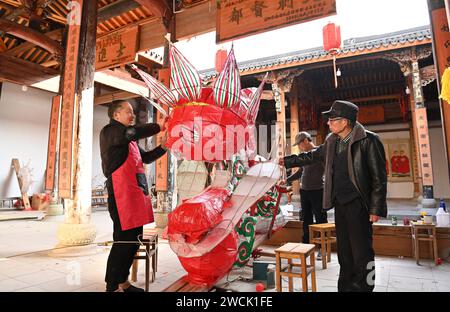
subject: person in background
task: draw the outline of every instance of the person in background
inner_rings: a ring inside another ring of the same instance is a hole
[[[324,164],[321,162],[317,162],[310,165],[306,165],[287,178],[287,183],[300,179],[300,195],[303,225],[303,243],[309,243],[309,225],[316,223],[327,223],[327,212],[323,210],[322,204],[324,177]],[[298,146],[299,150],[303,152],[308,152],[317,148],[312,141],[312,136],[307,132],[301,132],[296,135],[293,146]],[[319,248],[318,258],[320,261],[321,255],[320,249]]]

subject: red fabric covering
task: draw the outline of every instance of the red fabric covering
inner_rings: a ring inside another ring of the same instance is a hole
[[[187,281],[193,284],[200,285],[212,285],[229,272],[234,263],[235,262],[238,250],[238,237],[236,232],[232,231],[223,241],[210,252],[200,257],[192,258],[187,258],[179,257],[180,262],[186,271],[188,272]]]
[[[203,88],[202,95],[198,102],[189,103],[183,99],[178,102],[170,117],[168,125],[168,137],[166,145],[173,152],[184,159],[200,161],[207,161],[214,162],[229,159],[247,145],[251,137],[247,122],[242,117],[238,115],[230,109],[224,109],[213,104],[213,93],[211,88]]]
[[[175,234],[184,234],[187,243],[194,243],[200,240],[203,235],[222,221],[222,217],[221,213],[226,206],[226,202],[228,198],[229,194],[228,190],[219,188],[213,188],[209,187],[200,194],[192,198],[185,201],[172,212],[168,217],[168,235]]]

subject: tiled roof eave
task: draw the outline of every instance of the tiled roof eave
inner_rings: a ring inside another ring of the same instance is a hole
[[[431,44],[431,29],[423,27],[419,31],[413,32],[406,32],[389,37],[370,38],[370,40],[359,42],[352,42],[352,40],[346,40],[342,49],[338,53],[336,57],[341,58],[385,51],[403,48],[418,45],[427,44]],[[322,48],[315,48],[315,49],[293,52],[283,55],[274,56],[258,60],[249,61],[238,64],[241,75],[244,75],[271,70],[299,66],[303,64],[308,64],[330,60],[333,58]],[[202,73],[206,79],[212,79],[218,74],[213,70],[207,70]]]

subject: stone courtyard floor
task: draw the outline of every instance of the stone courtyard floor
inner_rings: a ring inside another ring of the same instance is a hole
[[[52,250],[57,244],[56,233],[59,224],[63,222],[63,216],[47,217],[40,221],[28,220],[4,221],[0,222],[0,292],[101,292],[105,291],[104,275],[110,247],[94,244],[90,246]],[[376,269],[375,292],[450,292],[450,264],[446,260],[442,265],[436,266],[430,260],[421,260],[421,266],[417,265],[412,258],[376,257]],[[155,292],[163,290],[186,273],[165,239],[159,239],[158,269],[155,281],[150,284],[150,291]],[[252,268],[233,269],[229,274],[216,285],[233,291],[255,291],[256,282],[252,281]],[[336,253],[333,253],[331,262],[326,270],[322,270],[321,262],[316,262],[317,292],[336,292],[339,269]],[[97,211],[92,214],[92,222],[97,228],[96,243],[112,240],[112,224],[107,211]],[[144,261],[139,261],[138,279],[135,285],[144,288]],[[294,291],[301,291],[301,286],[294,278]],[[287,287],[286,280],[282,285]],[[272,288],[265,291],[276,291]]]

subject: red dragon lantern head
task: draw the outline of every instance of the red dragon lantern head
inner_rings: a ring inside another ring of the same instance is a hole
[[[154,78],[135,67],[134,68],[142,77],[150,89],[151,97],[161,105],[168,106],[170,110],[168,126],[168,139],[166,144],[177,157],[189,160],[214,162],[225,160],[230,160],[232,155],[243,149],[255,151],[254,126],[265,81],[262,82],[258,88],[251,88],[241,89],[240,77],[233,49],[229,53],[223,68],[212,87],[203,87],[202,81],[197,71],[193,66],[172,44],[170,50],[171,74],[170,89]]]

